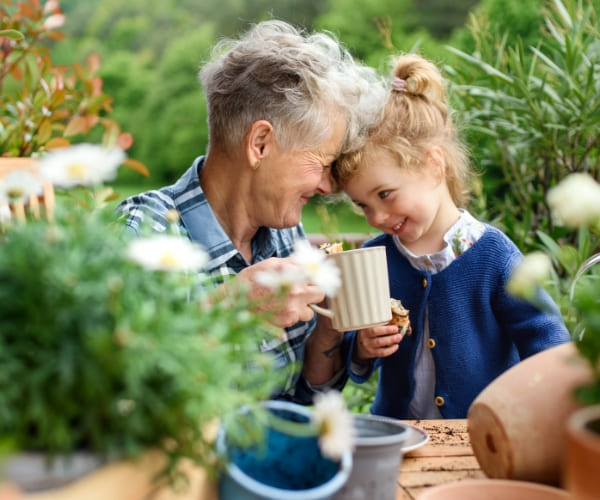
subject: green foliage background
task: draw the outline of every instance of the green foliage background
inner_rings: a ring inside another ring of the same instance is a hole
[[[57,64],[84,60],[93,51],[101,56],[100,74],[104,80],[104,92],[114,97],[112,117],[134,137],[134,144],[128,154],[148,166],[152,176],[145,182],[152,187],[171,182],[205,149],[207,134],[205,104],[197,76],[202,61],[208,57],[210,48],[218,37],[234,35],[248,28],[250,23],[271,17],[280,18],[309,29],[324,29],[332,31],[350,48],[356,57],[375,67],[383,68],[393,46],[408,50],[419,48],[427,55],[439,60],[448,55],[442,44],[454,29],[463,25],[469,8],[475,4],[475,0],[429,0],[425,2],[410,0],[279,0],[253,0],[242,2],[235,0],[130,0],[124,3],[119,0],[62,0],[61,5],[67,17],[63,29],[67,36],[53,47],[52,55]],[[124,170],[119,181],[140,183],[139,175]],[[379,28],[382,24],[389,29],[389,41],[382,37]]]

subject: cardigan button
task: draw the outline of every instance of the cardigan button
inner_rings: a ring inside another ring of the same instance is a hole
[[[423,278],[423,288],[427,288],[428,282],[427,278]]]
[[[436,344],[435,340],[433,338],[429,338],[427,341],[427,346],[431,349],[435,348]]]
[[[445,401],[443,397],[439,396],[438,395],[435,399],[435,405],[439,407],[443,406],[445,403]]]

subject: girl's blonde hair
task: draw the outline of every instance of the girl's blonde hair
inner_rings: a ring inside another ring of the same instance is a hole
[[[333,177],[341,188],[364,166],[371,152],[385,150],[398,160],[399,167],[418,169],[424,162],[426,153],[434,147],[441,148],[446,164],[446,181],[451,195],[456,205],[463,206],[468,201],[470,179],[473,174],[466,149],[458,137],[451,119],[451,112],[446,97],[446,82],[435,64],[415,54],[407,54],[398,57],[395,61],[393,73],[394,83],[387,101],[382,121],[371,129],[364,145],[358,150],[341,156],[336,162],[333,168]]]

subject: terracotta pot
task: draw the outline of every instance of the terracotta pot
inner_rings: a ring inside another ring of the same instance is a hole
[[[575,387],[591,380],[591,371],[585,361],[578,355],[574,344],[570,342],[541,352],[524,360],[501,375],[485,388],[471,405],[468,414],[468,432],[475,455],[482,469],[489,477],[496,478],[516,479],[558,485],[561,481],[562,460],[566,446],[566,422],[570,414],[579,407],[574,398],[573,393]]]
[[[472,480],[464,480],[440,485],[426,490],[419,496],[418,500],[516,500],[522,499],[533,500],[565,500],[570,498],[567,492],[561,489],[530,482],[496,479],[474,479]]]
[[[571,494],[572,500],[597,500],[600,496],[600,404],[578,409],[569,418],[567,424],[567,449],[565,457],[564,474],[564,485]]]

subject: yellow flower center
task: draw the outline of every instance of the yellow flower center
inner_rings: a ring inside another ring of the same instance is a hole
[[[179,262],[176,254],[172,252],[165,252],[160,257],[159,261],[162,267],[168,269],[173,269],[177,267]]]
[[[86,167],[84,163],[79,162],[70,163],[67,167],[67,172],[69,177],[77,179],[84,179],[86,172]]]
[[[332,432],[332,423],[330,419],[324,418],[320,423],[320,435],[323,436],[327,436],[331,434]]]
[[[6,191],[9,198],[14,199],[20,198],[25,194],[25,190],[23,188],[19,187],[13,187]]]

